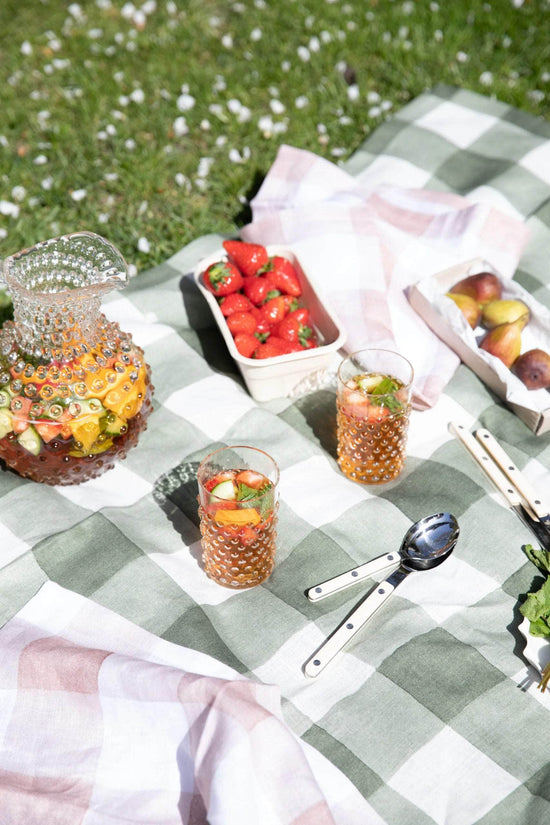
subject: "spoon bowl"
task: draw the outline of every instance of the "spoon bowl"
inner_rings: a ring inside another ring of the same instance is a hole
[[[449,513],[439,513],[424,518],[412,525],[405,535],[399,552],[401,557],[401,566],[410,572],[430,569],[442,563],[454,549],[459,536],[459,527],[455,517]]]

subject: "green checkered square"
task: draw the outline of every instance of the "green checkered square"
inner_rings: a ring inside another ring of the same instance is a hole
[[[472,151],[487,158],[498,158],[502,160],[517,162],[526,154],[544,141],[540,138],[535,136],[514,124],[501,121],[487,131],[468,148]]]
[[[540,793],[540,778],[548,774],[548,741],[540,733],[547,720],[548,711],[534,699],[524,694],[510,678],[491,684],[487,679],[487,662],[482,666],[476,667],[476,676],[478,672],[482,683],[477,698],[471,697],[467,705],[460,703],[451,725],[454,729],[491,758],[496,763],[528,785],[532,783],[534,793]],[[546,788],[546,799],[550,800],[550,789]]]
[[[550,810],[548,803],[543,795],[524,786],[520,786],[509,795],[484,816],[477,821],[475,825],[526,825],[548,825]],[[548,786],[549,779],[547,770],[544,777]]]
[[[234,652],[222,639],[215,629],[207,611],[196,604],[177,616],[171,625],[160,634],[164,639],[199,651],[211,656],[237,671],[243,674],[247,673],[247,667],[237,657]]]
[[[464,195],[482,185],[495,185],[495,179],[501,177],[504,181],[513,170],[512,163],[507,160],[493,157],[489,158],[477,153],[471,149],[451,153],[444,162],[437,166],[434,176],[437,180],[442,182],[451,190]],[[427,185],[428,189],[432,185],[431,181]]]
[[[491,665],[471,646],[461,642],[442,628],[434,628],[426,633],[415,637],[398,649],[381,664],[379,671],[401,687],[444,722],[448,723],[463,709],[469,706],[481,695],[505,679],[504,675],[496,668]],[[464,673],[476,673],[475,680],[463,679]]]
[[[312,725],[302,736],[303,740],[330,759],[355,785],[365,798],[369,798],[375,791],[383,785],[383,779],[369,768],[348,748],[318,725]]]
[[[442,727],[442,721],[427,708],[423,707],[411,694],[381,673],[374,673],[364,684],[360,692],[340,701],[322,721],[323,728],[338,740],[345,742],[347,746],[370,770],[386,781],[420,746],[431,739]]]

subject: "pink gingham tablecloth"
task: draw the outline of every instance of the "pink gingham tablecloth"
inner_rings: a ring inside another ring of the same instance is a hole
[[[353,825],[357,823],[383,823],[353,786],[329,761],[297,739],[282,719],[279,689],[243,678],[209,656],[165,641],[83,597],[49,582],[0,631],[0,821],[2,825],[136,825],[323,825]]]
[[[453,193],[408,187],[405,179],[402,187],[381,184],[377,174],[370,179],[368,166],[357,180],[341,168],[310,152],[283,145],[251,205],[253,220],[240,233],[244,240],[266,244],[284,244],[292,247],[319,292],[327,297],[347,332],[346,351],[352,351],[369,345],[397,349],[411,360],[415,369],[414,404],[419,409],[433,406],[459,363],[458,356],[430,330],[408,303],[407,288],[421,279],[455,264],[479,257],[491,262],[506,279],[512,277],[528,237],[526,225],[516,217],[503,212],[486,202],[474,202]]]

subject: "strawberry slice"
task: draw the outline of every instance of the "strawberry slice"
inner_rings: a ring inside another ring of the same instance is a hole
[[[244,484],[248,487],[260,490],[266,483],[266,478],[260,473],[250,470],[243,470],[238,473],[236,477],[236,482]]]
[[[210,492],[215,487],[225,481],[235,479],[235,471],[231,470],[227,470],[225,471],[221,471],[215,475],[209,478],[204,484],[205,489]]]
[[[268,263],[269,258],[266,250],[263,245],[250,243],[236,240],[228,240],[223,242],[223,246],[233,264],[234,263],[244,276],[254,276],[260,268]]]

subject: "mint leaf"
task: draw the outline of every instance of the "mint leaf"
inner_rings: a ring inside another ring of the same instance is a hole
[[[399,389],[399,384],[394,380],[387,376],[386,375],[376,386],[371,392],[374,395],[383,395],[392,393]]]
[[[252,500],[256,498],[260,495],[260,491],[245,484],[240,481],[238,484],[236,501],[248,501]]]

